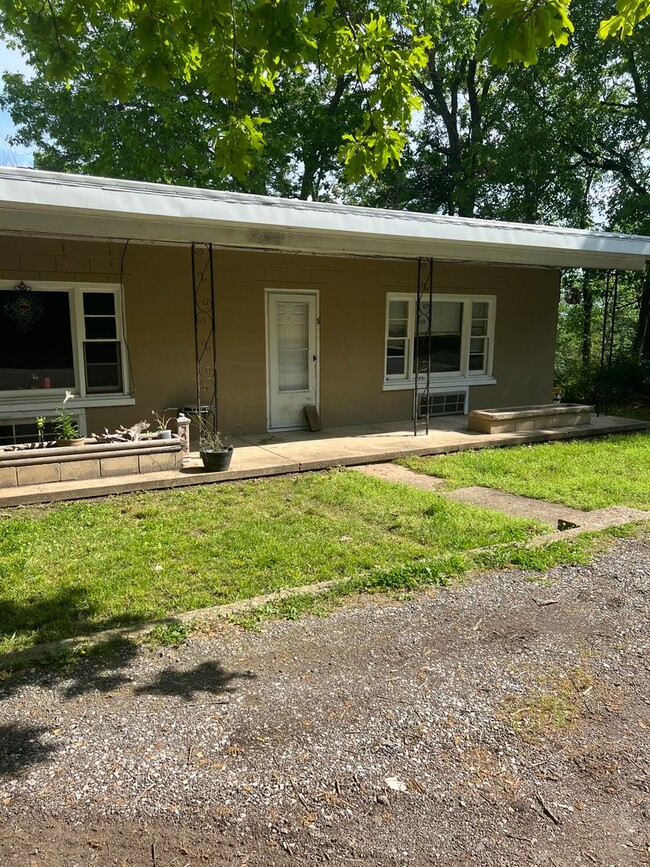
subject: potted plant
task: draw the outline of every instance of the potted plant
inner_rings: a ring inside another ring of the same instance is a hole
[[[172,431],[167,426],[173,421],[173,417],[168,419],[163,415],[158,414],[154,409],[151,412],[156,424],[156,427],[154,431],[156,439],[172,439],[173,435]]]
[[[227,445],[223,435],[207,420],[202,420],[199,416],[199,453],[205,469],[214,472],[224,471],[229,468],[232,457],[233,447]]]
[[[83,445],[85,442],[85,437],[80,436],[77,419],[75,415],[65,408],[65,404],[74,399],[74,394],[67,389],[62,407],[57,410],[54,423],[54,430],[57,435],[56,446],[70,446]]]

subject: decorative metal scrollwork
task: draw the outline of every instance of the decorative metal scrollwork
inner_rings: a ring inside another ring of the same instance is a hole
[[[4,311],[18,331],[26,335],[43,316],[45,311],[43,303],[38,296],[33,293],[32,288],[21,280],[14,288],[14,294],[10,297],[6,298],[4,304]]]
[[[420,258],[418,262],[416,310],[415,324],[414,369],[414,436],[417,436],[419,420],[424,420],[425,428],[425,433],[429,434],[430,391],[431,383],[431,344],[433,321],[433,275],[434,269],[433,258],[424,259]]]
[[[201,423],[206,423],[218,430],[217,407],[217,378],[215,292],[212,243],[193,243],[191,248],[194,314],[194,327],[196,370],[196,406]]]

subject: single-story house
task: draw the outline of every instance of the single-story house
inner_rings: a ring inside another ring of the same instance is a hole
[[[0,168],[0,444],[33,437],[35,416],[51,416],[71,389],[84,434],[131,424],[156,412],[217,402],[219,428],[231,435],[305,427],[305,406],[315,406],[325,426],[405,420],[415,413],[467,413],[470,409],[548,403],[552,388],[561,268],[643,269],[650,256],[650,238],[308,202],[12,168]]]

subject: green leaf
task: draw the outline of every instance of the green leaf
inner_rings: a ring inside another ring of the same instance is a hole
[[[604,39],[618,35],[622,38],[631,36],[634,30],[639,23],[650,15],[650,0],[617,0],[617,14],[601,22],[598,33],[600,38]]]

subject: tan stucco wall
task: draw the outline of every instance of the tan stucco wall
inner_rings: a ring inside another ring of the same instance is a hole
[[[266,430],[265,289],[318,290],[320,302],[320,408],[324,426],[408,419],[413,411],[410,391],[382,391],[386,300],[387,291],[414,292],[417,270],[414,262],[372,261],[238,251],[216,251],[214,256],[217,315],[220,426],[231,434]],[[190,248],[130,244],[124,255],[124,241],[111,243],[5,237],[0,239],[0,278],[7,280],[91,282],[123,283],[128,343],[135,405],[87,410],[89,429],[97,430],[149,417],[152,410],[195,402],[195,374]],[[482,266],[436,265],[436,292],[483,293],[497,296],[494,372],[499,384],[470,389],[471,408],[547,402],[552,384],[560,275],[554,270]]]

